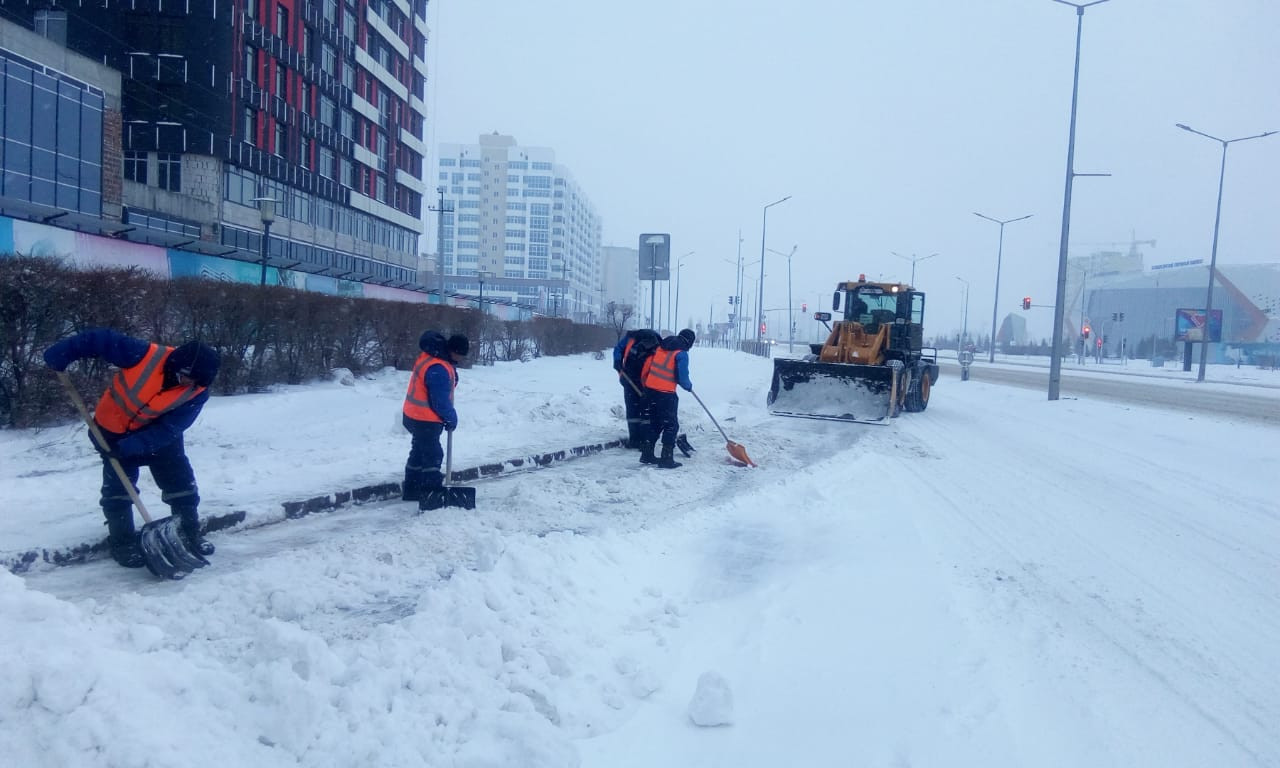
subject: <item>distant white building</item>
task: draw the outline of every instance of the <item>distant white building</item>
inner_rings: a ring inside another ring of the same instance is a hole
[[[551,148],[519,146],[514,137],[494,133],[480,136],[477,144],[440,144],[436,194],[443,194],[444,208],[439,249],[443,262],[446,290],[473,295],[478,293],[483,272],[485,296],[500,297],[533,307],[536,311],[589,323],[598,320],[604,291],[601,245],[602,222],[592,203],[565,166],[557,164]]]

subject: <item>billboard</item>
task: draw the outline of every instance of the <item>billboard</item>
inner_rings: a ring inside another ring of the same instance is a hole
[[[670,234],[649,233],[639,235],[639,279],[643,281],[651,280],[662,281],[668,281],[670,277],[669,265],[670,259]]]
[[[1175,341],[1182,342],[1200,342],[1204,340],[1205,324],[1205,311],[1200,309],[1180,308],[1175,311]],[[1222,310],[1215,309],[1210,311],[1210,319],[1208,325],[1208,341],[1212,343],[1221,342],[1222,316]]]

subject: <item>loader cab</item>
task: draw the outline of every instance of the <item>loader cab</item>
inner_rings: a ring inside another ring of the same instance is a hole
[[[840,311],[843,304],[843,311],[839,316],[842,321],[861,324],[866,334],[876,334],[885,326],[889,326],[888,351],[900,354],[920,350],[923,339],[924,292],[913,290],[909,285],[890,283],[868,283],[861,275],[859,280],[843,283],[833,296],[833,310]]]

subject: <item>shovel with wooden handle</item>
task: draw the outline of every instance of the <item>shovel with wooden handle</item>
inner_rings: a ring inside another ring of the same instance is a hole
[[[693,390],[689,390],[702,407],[726,441],[726,449],[731,457],[737,461],[747,466],[753,467],[757,466],[749,457],[744,446],[729,439],[727,435],[715,419],[709,410]]]
[[[208,561],[198,553],[193,553],[182,536],[179,519],[172,516],[153,521],[149,515],[134,485],[115,456],[110,453],[108,444],[66,372],[60,370],[57,375],[72,402],[87,426],[93,442],[102,452],[143,519],[145,524],[139,533],[139,545],[148,569],[157,576],[175,580],[180,579],[196,569],[209,565]]]
[[[446,465],[441,487],[427,489],[421,497],[418,510],[423,511],[438,509],[444,507],[458,507],[464,509],[475,509],[475,487],[451,486],[452,440],[452,431],[448,431],[446,447]]]

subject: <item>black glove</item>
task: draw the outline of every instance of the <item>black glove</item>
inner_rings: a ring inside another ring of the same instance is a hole
[[[448,432],[453,432],[457,426],[457,422],[445,422],[444,429]]]

